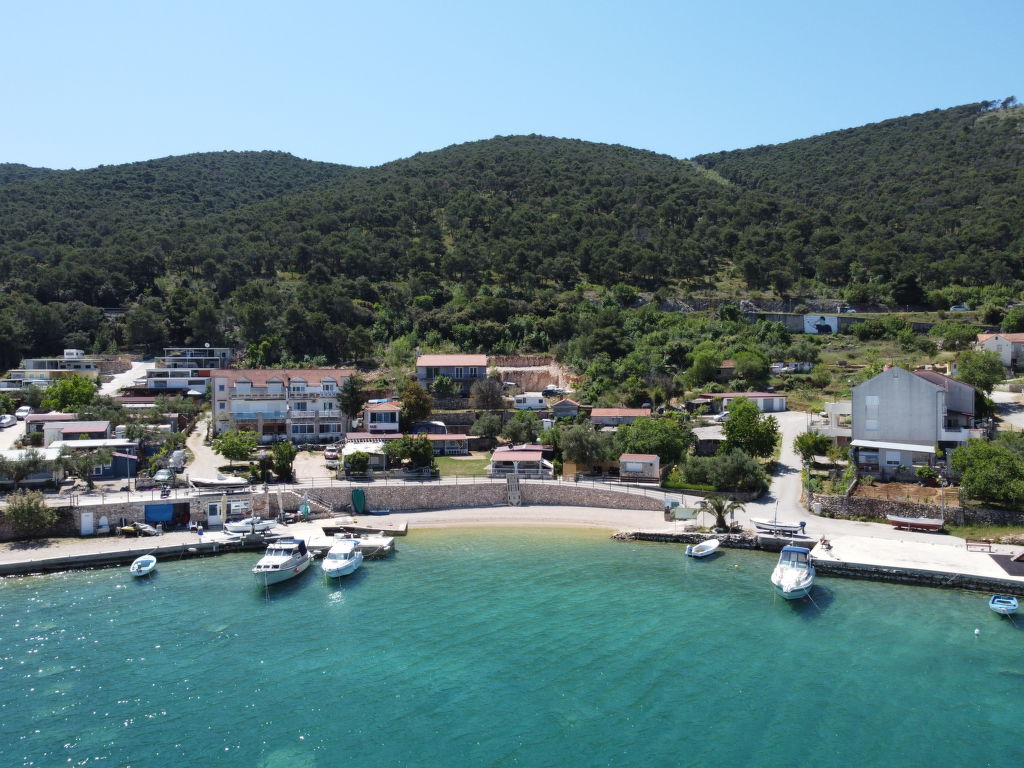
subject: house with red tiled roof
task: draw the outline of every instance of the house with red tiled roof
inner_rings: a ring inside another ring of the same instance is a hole
[[[416,374],[418,382],[427,389],[438,377],[445,376],[453,381],[463,397],[468,396],[473,382],[486,378],[488,362],[486,354],[425,354],[418,357],[416,363]]]
[[[212,371],[211,381],[214,434],[218,435],[233,429],[244,429],[256,432],[262,444],[285,439],[298,443],[336,442],[345,434],[347,424],[353,415],[343,414],[338,402],[339,389],[355,372],[351,369],[333,369],[229,369]]]
[[[401,406],[400,402],[391,401],[387,402],[368,403],[364,408],[363,412],[364,426],[369,433],[398,433],[400,429],[399,421]]]
[[[997,353],[1004,367],[1015,370],[1020,366],[1024,365],[1024,333],[978,333],[975,349],[993,351]]]

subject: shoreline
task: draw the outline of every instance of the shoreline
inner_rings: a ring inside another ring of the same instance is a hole
[[[1024,597],[1024,564],[1019,575],[1004,571],[989,553],[967,551],[964,540],[948,535],[907,533],[878,524],[857,523],[814,517],[813,535],[795,542],[810,549],[823,575],[874,579],[892,582],[986,590],[994,588]],[[712,536],[686,530],[683,523],[666,521],[660,511],[537,505],[452,508],[415,511],[394,511],[385,516],[360,515],[357,520],[371,530],[375,519],[406,523],[409,529],[555,528],[584,531],[605,531],[619,539],[683,544]],[[153,550],[163,559],[204,557],[228,552],[245,551],[240,546],[225,546],[217,531],[206,531],[202,537],[194,531],[170,531],[155,537],[127,538],[112,536],[0,543],[0,574],[14,575],[122,564]],[[286,525],[284,532],[309,540],[322,535],[328,518]],[[727,536],[722,536],[723,547],[777,551],[773,543],[759,541],[756,532],[745,531],[731,547]],[[833,543],[827,551],[818,546],[818,527]],[[1016,548],[1002,546],[998,555],[1017,554]]]

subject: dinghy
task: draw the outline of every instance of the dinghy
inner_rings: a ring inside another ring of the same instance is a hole
[[[993,595],[989,601],[989,607],[995,612],[1001,615],[1007,616],[1016,613],[1019,605],[1017,597],[1004,595]]]
[[[156,568],[157,564],[157,558],[151,554],[146,554],[135,559],[132,563],[129,570],[131,574],[136,577],[146,576],[153,572]]]
[[[706,557],[716,552],[719,547],[721,542],[717,539],[709,539],[696,545],[688,545],[686,548],[686,555],[697,558],[701,558]]]

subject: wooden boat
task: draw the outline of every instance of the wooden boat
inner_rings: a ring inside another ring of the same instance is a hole
[[[1013,596],[1001,595],[993,595],[989,601],[989,607],[995,612],[1004,616],[1016,613],[1019,605],[1017,598]]]
[[[893,515],[886,515],[886,518],[894,528],[911,530],[926,531],[938,531],[944,526],[944,518],[924,518],[908,517]]]
[[[750,520],[757,530],[767,533],[791,536],[802,534],[805,527],[805,523],[791,523],[752,517]]]
[[[132,576],[139,577],[148,575],[156,570],[157,562],[157,558],[151,554],[146,554],[135,559],[132,563],[129,570]]]
[[[707,557],[717,551],[721,543],[718,539],[708,539],[696,545],[687,545],[685,554],[692,557],[699,558]]]

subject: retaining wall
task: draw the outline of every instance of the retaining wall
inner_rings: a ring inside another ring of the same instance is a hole
[[[824,494],[812,494],[812,502],[821,504],[823,516],[844,519],[869,518],[884,520],[887,515],[936,518],[943,517],[948,521],[958,524],[986,524],[1007,525],[1024,524],[1024,511],[1003,510],[981,507],[943,507],[939,505],[904,502],[882,499],[839,496]]]

